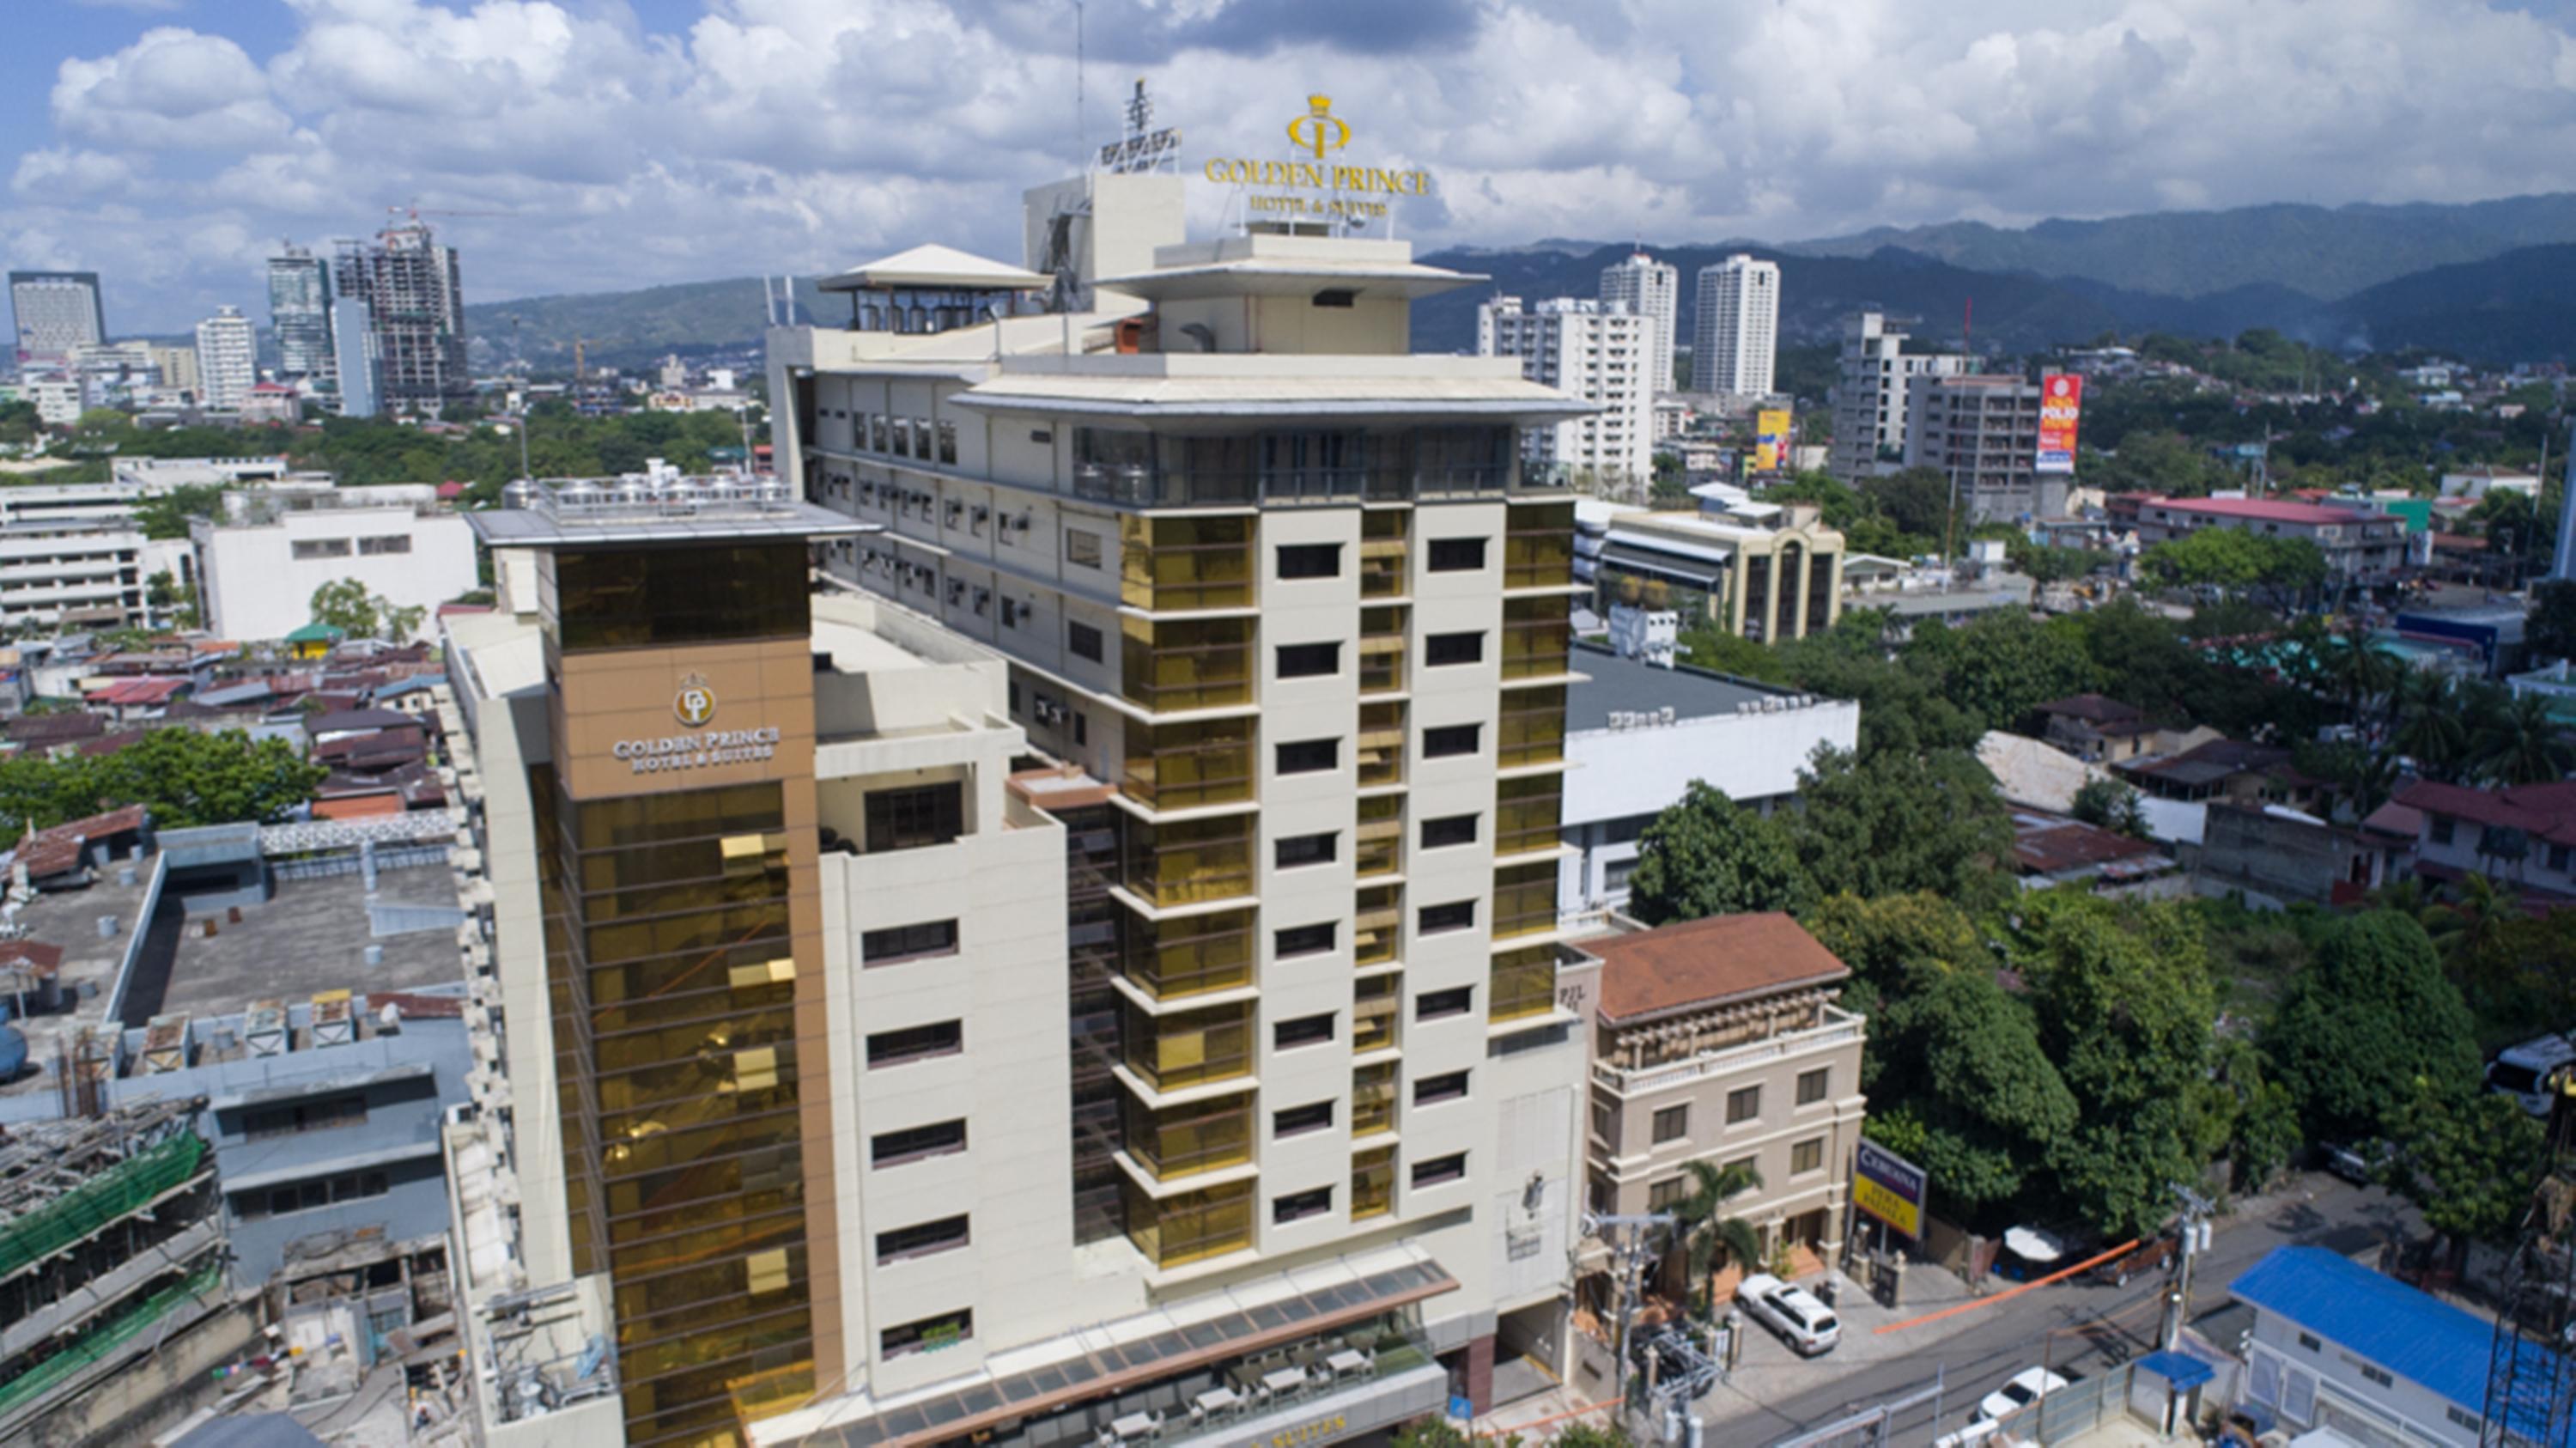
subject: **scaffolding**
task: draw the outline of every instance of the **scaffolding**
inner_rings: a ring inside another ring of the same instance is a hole
[[[2561,1067],[2548,1080],[2552,1103],[2548,1129],[2548,1171],[2537,1186],[2506,1272],[2503,1299],[2494,1330],[2479,1438],[2480,1448],[2516,1448],[2565,1442],[2576,1417],[2576,1362],[2569,1354],[2576,1345],[2576,1241],[2570,1241],[2571,1225],[2576,1225],[2576,1071]]]
[[[205,1167],[206,1143],[190,1125],[203,1100],[148,1102],[96,1118],[73,1118],[21,1129],[0,1140],[0,1281],[5,1281],[70,1248],[195,1179]]]

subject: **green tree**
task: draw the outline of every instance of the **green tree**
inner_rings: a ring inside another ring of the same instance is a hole
[[[2117,778],[2090,779],[2076,791],[2072,801],[2072,815],[2080,821],[2141,839],[2148,836],[2148,826],[2139,791]]]
[[[1661,812],[1642,834],[1638,858],[1630,879],[1630,912],[1650,925],[1717,915],[1765,911],[1804,912],[1814,894],[1778,823],[1738,806],[1721,791],[1695,779],[1681,801]]]
[[[1785,816],[1788,841],[1815,891],[1875,897],[1922,891],[1942,896],[1972,912],[2002,903],[2013,892],[2013,882],[2000,867],[2012,848],[2012,828],[1992,776],[1974,756],[1955,749],[1916,754],[1883,751],[1865,757],[1822,748],[1801,777],[1801,808]]]
[[[1894,991],[1920,976],[1993,964],[1974,922],[1957,905],[1932,892],[1915,892],[1868,898],[1845,892],[1827,897],[1803,920],[1812,935],[1860,978]]]
[[[1633,1440],[1628,1433],[1615,1422],[1599,1423],[1575,1422],[1556,1430],[1553,1440],[1554,1448],[1634,1448]]]
[[[379,636],[383,621],[383,600],[371,594],[360,580],[349,578],[326,583],[317,587],[309,603],[313,622],[339,629],[349,638],[370,638]]]
[[[1761,1261],[1760,1233],[1750,1222],[1727,1211],[1727,1204],[1737,1197],[1761,1189],[1761,1178],[1752,1167],[1740,1162],[1719,1166],[1704,1159],[1684,1163],[1690,1186],[1688,1193],[1672,1208],[1694,1304],[1706,1310],[1712,1274],[1721,1266],[1732,1263],[1752,1272]]]
[[[1959,970],[1922,974],[1917,988],[1884,1006],[1872,1025],[1871,1055],[1882,1061],[1874,1094],[1891,1105],[1873,1111],[1866,1134],[1919,1164],[1938,1181],[1949,1211],[1973,1226],[1995,1225],[1995,1214],[2008,1208],[2079,1120],[2077,1102],[2042,1043],[2035,1018],[2026,1003],[2000,989],[1990,970]]]
[[[2417,1204],[2427,1227],[2450,1241],[2454,1266],[2463,1261],[2471,1240],[2501,1240],[2521,1220],[2545,1163],[2541,1129],[2511,1098],[2483,1092],[2462,1092],[2429,1079],[2417,1079],[2399,1099],[2388,1118],[2386,1136],[2393,1149],[2381,1174],[2388,1187]]]
[[[1955,629],[1932,624],[1921,627],[1903,652],[1903,665],[1929,675],[1934,688],[1988,729],[2009,729],[2021,723],[2039,704],[2089,688],[2095,672],[2083,645],[2080,624],[2042,623],[2021,612],[1996,612]]]
[[[1951,482],[1939,469],[1915,466],[1893,474],[1867,478],[1860,485],[1859,493],[1903,533],[1937,540],[1943,537],[1950,521]]]
[[[328,770],[304,760],[282,739],[253,740],[237,730],[207,735],[181,726],[155,729],[135,743],[112,754],[52,759],[22,754],[0,762],[0,818],[12,835],[131,804],[146,804],[157,827],[176,828],[243,821],[277,822],[308,801]]]
[[[2576,580],[2549,580],[2534,584],[2530,594],[2532,603],[2525,634],[2526,648],[2534,659],[2576,659]]]
[[[2140,577],[2159,587],[2208,587],[2281,599],[2294,598],[2321,585],[2328,574],[2322,553],[2308,540],[2271,538],[2228,528],[2206,528],[2153,545],[2141,554],[2137,564]]]
[[[2555,782],[2576,771],[2576,752],[2562,739],[2545,697],[2537,695],[2514,696],[2495,717],[2476,731],[2471,748],[2479,776],[2507,787]]]
[[[1470,1448],[1468,1437],[1444,1417],[1426,1416],[1401,1425],[1392,1435],[1393,1448]]]
[[[219,485],[178,485],[165,493],[143,499],[136,507],[136,515],[145,537],[152,539],[177,539],[189,536],[191,520],[215,518],[221,511],[223,490]]]
[[[2375,910],[2339,921],[2326,933],[2309,965],[2293,979],[2262,1041],[2277,1078],[2289,1086],[2310,1134],[2321,1139],[2362,1140],[2384,1134],[2419,1080],[2459,1097],[2474,1092],[2479,1061],[2473,1022],[2455,987],[2445,978],[2432,942],[2418,923],[2392,910]]]
[[[2469,758],[2470,721],[2448,677],[2431,671],[2408,670],[2398,682],[2391,701],[2395,727],[2390,741],[2410,759],[2425,777],[2445,782],[2455,780]]]
[[[32,402],[15,399],[0,403],[0,444],[19,446],[32,442],[41,430],[41,420],[37,409]]]

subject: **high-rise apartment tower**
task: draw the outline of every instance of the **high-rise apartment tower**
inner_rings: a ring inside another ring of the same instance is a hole
[[[1697,393],[1756,397],[1769,396],[1774,389],[1780,291],[1779,264],[1738,253],[1699,271],[1697,278],[1692,390]]]
[[[306,248],[288,242],[268,259],[268,293],[272,332],[278,352],[278,369],[281,375],[327,380],[335,374],[330,280],[326,263]]]
[[[1678,269],[1640,251],[1602,271],[1598,290],[1601,303],[1623,305],[1627,311],[1651,319],[1656,337],[1650,348],[1652,392],[1659,395],[1674,392],[1678,278]]]
[[[238,410],[258,380],[253,324],[237,307],[227,305],[196,326],[196,351],[200,383],[198,400],[201,406],[218,410]]]
[[[379,407],[390,412],[429,415],[472,396],[458,257],[453,249],[437,243],[430,225],[417,221],[383,230],[373,241],[343,240],[335,266],[339,295],[365,302],[375,341]]]
[[[87,271],[13,271],[8,274],[12,304],[16,356],[20,365],[58,366],[68,361],[76,347],[101,343],[107,340],[98,273]]]
[[[1659,349],[1653,319],[1628,310],[1624,303],[1554,297],[1527,308],[1518,297],[1499,296],[1479,308],[1479,355],[1518,358],[1524,378],[1596,404],[1595,412],[1524,430],[1521,437],[1524,459],[1534,467],[1567,470],[1599,481],[1642,484],[1652,476],[1653,425],[1652,358]]]

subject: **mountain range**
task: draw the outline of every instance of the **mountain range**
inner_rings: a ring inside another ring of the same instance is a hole
[[[1848,313],[1867,307],[1918,320],[1914,330],[1930,344],[1956,345],[1974,307],[1971,339],[1978,350],[2009,352],[2151,330],[2218,337],[2266,326],[2312,342],[2354,350],[2420,347],[2489,362],[2576,361],[2576,194],[2550,194],[2457,205],[2258,206],[2219,211],[2150,213],[2091,221],[2048,220],[2020,230],[1964,221],[1778,244],[1721,241],[1646,248],[1683,272],[1679,333],[1687,341],[1695,311],[1691,280],[1698,268],[1741,250],[1781,263],[1784,343],[1831,341]],[[760,281],[749,277],[619,292],[549,296],[469,305],[468,327],[499,358],[519,347],[539,366],[567,366],[576,336],[593,362],[626,366],[663,354],[754,343],[763,321]],[[1630,250],[1624,243],[1552,239],[1508,248],[1455,247],[1420,259],[1493,279],[1416,303],[1414,340],[1417,351],[1471,351],[1476,305],[1498,290],[1531,298],[1595,295],[1598,273]],[[796,287],[800,317],[831,318],[839,310],[804,281]]]

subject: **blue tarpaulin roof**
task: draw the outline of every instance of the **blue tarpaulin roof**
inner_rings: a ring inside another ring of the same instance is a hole
[[[2331,1343],[2430,1390],[2473,1413],[2483,1412],[2493,1339],[2492,1324],[2326,1249],[2307,1246],[2279,1246],[2231,1284],[2232,1294],[2263,1311],[2277,1313]]]
[[[2214,1379],[2216,1369],[2210,1364],[2180,1351],[2162,1350],[2139,1359],[2135,1366],[2139,1369],[2166,1378],[2175,1390],[2187,1390]]]

